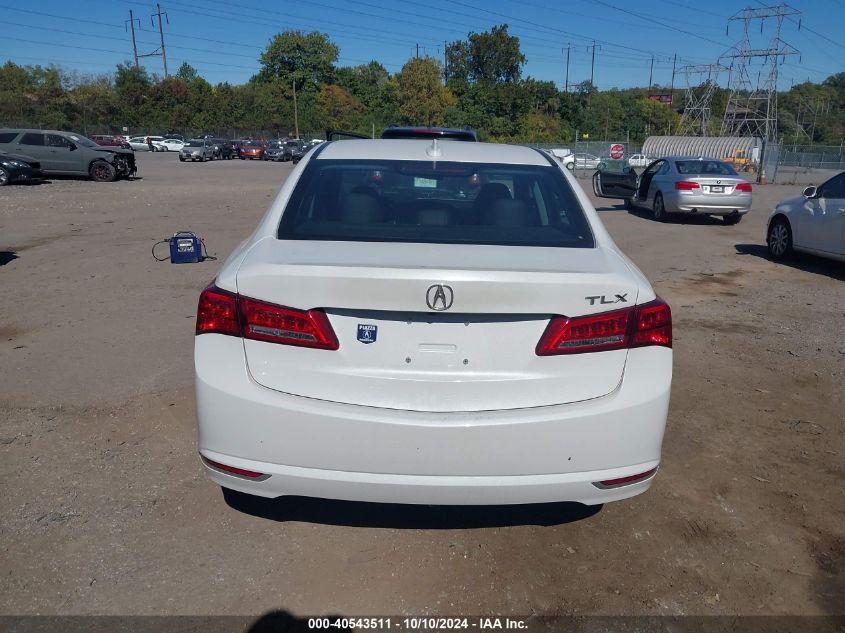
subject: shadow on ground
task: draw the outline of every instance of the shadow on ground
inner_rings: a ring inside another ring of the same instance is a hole
[[[793,257],[775,263],[803,271],[827,276],[840,281],[845,281],[845,264],[836,261],[807,254],[796,253]],[[737,253],[741,255],[749,255],[772,261],[769,255],[767,247],[761,244],[741,244],[734,245]]]
[[[18,256],[15,251],[0,251],[0,266],[3,266],[16,259],[18,259]]]
[[[371,527],[401,529],[470,529],[527,525],[549,526],[570,523],[588,518],[598,513],[602,506],[586,506],[575,502],[497,506],[436,506],[374,503],[328,500],[303,497],[288,497],[268,499],[249,495],[223,488],[223,495],[226,502],[232,509],[257,517],[281,522],[296,521],[348,527]]]

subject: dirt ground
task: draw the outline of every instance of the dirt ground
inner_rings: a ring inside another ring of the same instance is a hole
[[[297,614],[845,614],[845,415],[845,266],[811,257],[780,265],[766,259],[762,233],[773,203],[797,189],[774,184],[755,188],[754,210],[736,227],[706,220],[662,224],[602,202],[598,206],[610,232],[673,308],[676,338],[673,393],[661,471],[649,493],[590,512],[572,505],[487,509],[396,507],[296,499],[262,503],[228,503],[219,489],[204,478],[196,453],[192,363],[196,297],[214,275],[220,262],[178,266],[153,261],[150,245],[180,229],[196,230],[221,259],[248,235],[291,170],[287,164],[243,162],[178,163],[174,154],[138,154],[141,180],[104,184],[71,180],[0,189],[0,490],[0,614],[259,614],[282,608]]]

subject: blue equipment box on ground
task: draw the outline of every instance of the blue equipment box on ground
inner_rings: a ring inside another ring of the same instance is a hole
[[[170,239],[170,259],[172,264],[189,263],[196,263],[203,260],[202,249],[202,241],[193,233],[185,231],[174,234]]]

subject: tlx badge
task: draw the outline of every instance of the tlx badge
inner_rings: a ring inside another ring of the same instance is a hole
[[[622,294],[615,294],[613,298],[608,299],[605,295],[593,296],[588,296],[584,298],[589,302],[590,305],[594,305],[598,304],[602,305],[611,304],[622,302],[627,302],[627,292]]]

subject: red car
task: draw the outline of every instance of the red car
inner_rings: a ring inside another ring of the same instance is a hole
[[[261,160],[264,158],[264,154],[266,147],[266,142],[255,140],[248,141],[245,141],[241,146],[240,153],[240,157],[242,160],[249,159],[256,159]]]
[[[127,149],[131,149],[131,147],[125,138],[120,135],[92,135],[90,138],[97,144],[101,146],[116,147],[121,147]]]

